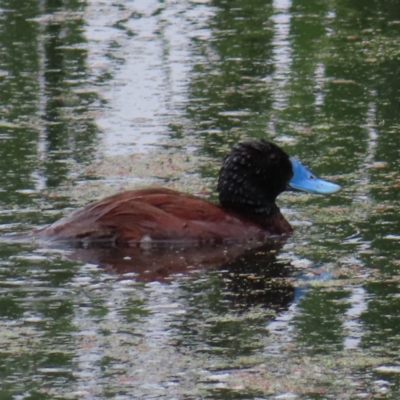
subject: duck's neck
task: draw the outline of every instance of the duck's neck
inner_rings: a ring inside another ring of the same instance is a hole
[[[237,205],[221,203],[221,206],[225,209],[235,214],[239,217],[247,220],[258,226],[264,230],[274,234],[288,234],[294,230],[282,214],[279,208],[275,203],[256,208],[243,204]]]
[[[236,182],[233,183],[228,180],[224,180],[220,179],[218,187],[219,191],[219,199],[222,207],[249,221],[263,229],[273,234],[287,234],[292,232],[293,230],[288,221],[284,218],[275,202],[275,196],[268,195],[265,191],[261,190],[259,185],[249,185],[246,181],[239,184]]]

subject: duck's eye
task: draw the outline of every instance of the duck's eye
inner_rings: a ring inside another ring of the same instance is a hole
[[[311,180],[315,180],[317,178],[313,175],[309,175],[309,179]]]

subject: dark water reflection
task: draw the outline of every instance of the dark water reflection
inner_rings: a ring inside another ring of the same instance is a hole
[[[247,137],[271,138],[322,176],[338,180],[344,190],[330,197],[283,195],[278,202],[297,231],[281,248],[186,249],[173,252],[142,250],[62,250],[6,241],[0,243],[0,398],[261,398],[296,395],[300,398],[397,398],[399,394],[399,269],[400,261],[399,177],[400,9],[395,1],[351,1],[259,0],[159,2],[155,0],[105,2],[7,0],[0,3],[0,233],[15,233],[46,223],[92,199],[129,187],[156,182],[183,190],[214,196],[216,174],[223,155],[232,144]]]

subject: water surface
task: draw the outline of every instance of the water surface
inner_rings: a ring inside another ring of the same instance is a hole
[[[339,182],[344,190],[329,197],[285,194],[277,200],[296,230],[282,247],[261,249],[223,260],[209,249],[195,253],[182,248],[160,255],[138,270],[139,255],[119,253],[74,254],[70,251],[5,241],[0,244],[0,399],[208,398],[212,399],[297,398],[397,398],[400,393],[400,298],[398,269],[400,264],[399,174],[400,38],[400,9],[396,2],[291,0],[129,1],[4,1],[0,2],[0,230],[2,234],[21,232],[51,222],[91,200],[128,188],[157,184],[215,198],[216,178],[221,159],[235,142],[253,137],[273,140],[320,175]],[[208,253],[216,258],[202,259],[203,268],[162,268],[174,254],[192,261]]]

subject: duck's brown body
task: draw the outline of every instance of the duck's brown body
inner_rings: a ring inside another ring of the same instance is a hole
[[[190,195],[162,188],[148,188],[138,190],[126,191],[90,204],[70,215],[49,226],[36,231],[35,235],[43,238],[55,240],[75,240],[87,242],[106,241],[119,245],[134,245],[139,243],[164,242],[200,242],[256,240],[262,241],[273,234],[278,235],[292,233],[292,228],[279,211],[271,218],[265,219],[261,216],[257,222],[255,216],[248,216],[227,210],[206,200]]]

